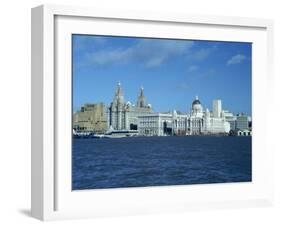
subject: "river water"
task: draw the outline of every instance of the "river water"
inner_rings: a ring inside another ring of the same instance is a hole
[[[172,185],[202,184],[213,183],[240,182],[247,182],[252,180],[252,148],[251,137],[240,137],[188,136],[178,137],[174,136],[168,137],[140,137],[105,139],[73,139],[72,162],[72,190],[90,189],[132,187]]]

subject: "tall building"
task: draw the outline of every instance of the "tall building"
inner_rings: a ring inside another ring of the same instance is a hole
[[[140,108],[144,108],[146,105],[147,107],[146,98],[144,95],[144,89],[142,86],[141,89],[140,94],[137,101],[137,107]]]
[[[140,95],[138,97],[136,106],[132,104],[128,101],[129,102],[125,102],[124,94],[121,85],[120,81],[117,86],[117,87],[113,101],[110,105],[108,109],[108,128],[112,130],[137,130],[138,119],[138,115],[139,116],[146,114],[152,113],[152,107],[149,103],[148,105],[146,98],[144,94],[144,88],[142,87],[140,91]]]
[[[117,87],[113,101],[110,106],[109,109],[109,116],[108,121],[109,125],[113,127],[113,129],[119,130],[127,128],[126,127],[126,119],[125,121],[126,115],[126,109],[127,105],[125,103],[123,91],[121,88],[121,86],[120,81],[117,86]]]
[[[222,105],[221,100],[213,100],[213,117],[218,118],[222,117],[221,116],[222,110]]]
[[[106,108],[104,104],[102,103],[99,103],[95,104],[86,104],[78,111],[73,115],[73,127],[76,131],[91,132],[99,133],[103,133],[107,131],[107,125]]]

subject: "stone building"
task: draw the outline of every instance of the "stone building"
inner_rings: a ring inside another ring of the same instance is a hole
[[[235,115],[231,112],[227,111],[224,111],[224,114],[226,121],[230,123],[230,129],[234,131],[235,129],[236,131],[236,120],[237,120]]]
[[[154,136],[177,135],[197,135],[206,134],[204,135],[213,134],[227,134],[230,130],[230,124],[226,121],[224,113],[222,109],[222,105],[220,100],[215,100],[213,106],[213,112],[211,112],[207,109],[204,111],[200,101],[197,96],[192,104],[192,106],[190,114],[185,114],[179,113],[175,110],[171,113],[155,113],[146,115],[142,115],[138,117],[138,126],[139,134],[145,136]]]
[[[188,116],[184,114],[180,114],[175,111],[174,112],[164,113],[154,113],[146,115],[142,115],[138,117],[138,127],[139,135],[146,136],[156,136],[177,135],[186,135],[187,128],[188,124],[187,125]]]
[[[137,105],[133,105],[130,101],[126,102],[124,96],[124,95],[120,82],[119,82],[117,86],[117,87],[113,101],[110,105],[107,112],[108,118],[108,128],[112,130],[137,130],[138,118],[138,117],[142,115],[146,115],[152,113],[152,107],[149,103],[148,105],[146,98],[144,94],[144,90],[145,89],[141,88],[140,93],[137,100]]]
[[[107,123],[106,110],[106,106],[102,103],[98,103],[96,104],[86,104],[78,111],[73,115],[73,129],[77,131],[85,132],[104,133],[107,131]]]
[[[205,121],[205,117],[201,103],[196,95],[195,99],[192,104],[192,107],[189,119],[188,120],[188,133],[191,135],[202,134],[206,128]]]
[[[104,133],[116,130],[120,132],[129,132],[138,131],[139,135],[148,136],[184,135],[221,134],[228,134],[232,126],[241,130],[248,129],[248,121],[247,116],[242,115],[233,117],[235,116],[231,112],[222,110],[222,100],[213,100],[213,107],[212,111],[204,110],[198,97],[196,96],[194,101],[192,102],[191,111],[187,113],[181,113],[176,111],[165,113],[154,113],[151,105],[147,103],[146,97],[144,93],[144,89],[142,86],[135,105],[128,101],[126,102],[120,82],[119,82],[116,89],[112,103],[106,107],[103,103],[95,104],[87,104],[81,107],[80,111],[76,112],[73,117],[73,128],[77,131],[87,132]]]
[[[222,105],[221,100],[214,100],[213,103],[213,110],[211,113],[208,108],[204,112],[200,101],[199,101],[198,97],[196,97],[192,104],[192,109],[189,120],[189,134],[191,135],[204,134],[219,134],[228,133],[230,130],[230,123],[226,121],[225,117],[224,112],[222,109]]]

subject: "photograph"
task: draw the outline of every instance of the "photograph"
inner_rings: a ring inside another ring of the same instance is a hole
[[[72,177],[72,190],[126,188],[160,186],[192,185],[222,183],[243,183],[252,182],[252,43],[223,41],[161,38],[157,37],[134,37],[84,34],[72,34]]]

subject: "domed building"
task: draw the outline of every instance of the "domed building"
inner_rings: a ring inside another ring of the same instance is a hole
[[[200,100],[199,101],[198,96],[196,96],[195,99],[192,104],[192,112],[194,115],[201,114],[203,112],[203,108],[202,108]]]
[[[204,120],[203,119],[204,117],[203,108],[199,99],[197,95],[192,103],[192,107],[191,112],[189,119],[189,128],[190,134],[195,135],[195,134],[199,134],[203,133]]]
[[[113,100],[108,107],[102,103],[98,104],[88,104],[82,107],[81,110],[75,113],[73,119],[74,130],[81,131],[79,130],[100,133],[117,130],[135,130],[130,132],[136,132],[140,135],[147,136],[160,136],[177,135],[182,136],[186,135],[217,134],[227,134],[230,130],[229,117],[230,113],[222,110],[222,104],[221,100],[213,100],[213,110],[206,109],[205,111],[197,95],[192,103],[190,111],[185,113],[176,110],[165,112],[157,112],[153,113],[152,105],[147,102],[143,87],[140,88],[140,92],[135,105],[128,101],[126,101],[120,82],[119,82],[116,89]],[[236,126],[237,121],[234,121]]]
[[[190,135],[207,134],[211,134],[228,133],[230,130],[230,126],[229,122],[226,121],[223,110],[222,112],[221,109],[221,100],[214,100],[214,102],[213,109],[214,107],[213,112],[210,112],[209,109],[204,110],[198,97],[196,96],[194,102],[193,100],[191,112],[188,122],[188,132]]]
[[[210,112],[208,108],[204,111],[203,107],[197,95],[192,103],[191,110],[189,114],[181,113],[176,111],[176,110],[164,113],[153,113],[145,115],[138,115],[138,126],[139,134],[145,136],[154,136],[177,135],[192,135],[225,134],[229,132],[230,128],[230,124],[226,121],[223,110],[221,112],[221,101],[216,99],[220,104],[215,104],[212,112]]]

